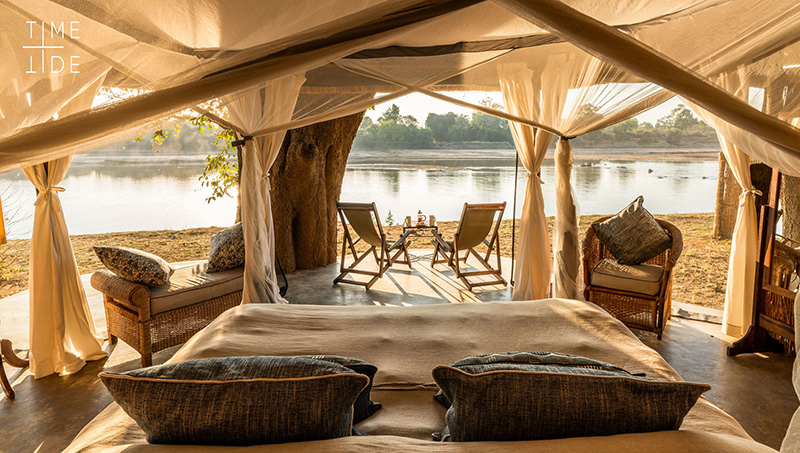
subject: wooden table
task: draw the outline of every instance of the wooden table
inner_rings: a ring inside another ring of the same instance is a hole
[[[426,223],[421,224],[416,224],[411,226],[403,225],[403,235],[410,231],[410,236],[419,237],[429,237],[435,242],[433,235],[434,232],[438,233],[438,223],[431,226]],[[431,259],[434,253],[419,255],[411,255],[411,261],[416,262],[423,261],[427,261]],[[428,235],[424,233],[428,231]]]
[[[410,231],[413,236],[419,237],[423,236],[422,232],[431,231],[431,236],[434,231],[438,233],[438,224],[431,226],[425,223],[421,224],[416,224],[411,226],[403,225],[403,233]]]

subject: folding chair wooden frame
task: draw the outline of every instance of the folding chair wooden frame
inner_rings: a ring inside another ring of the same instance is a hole
[[[340,273],[334,280],[334,284],[345,283],[363,286],[368,289],[395,263],[407,264],[411,269],[411,263],[406,240],[411,231],[407,231],[396,241],[392,245],[388,245],[386,235],[382,228],[375,203],[349,203],[337,202],[337,209],[343,228],[342,253],[340,267]],[[373,255],[378,266],[378,271],[355,269],[369,254]],[[371,280],[364,282],[344,278],[349,273],[372,276]],[[370,247],[360,255],[356,251],[356,244],[364,240]],[[344,266],[348,249],[351,253],[354,260],[349,267]],[[348,224],[358,236],[354,241],[349,231]],[[400,260],[401,254],[406,259]],[[376,252],[380,249],[380,255]]]
[[[16,368],[24,368],[29,366],[29,361],[18,357],[13,350],[11,341],[4,339],[0,339],[0,385],[8,399],[15,399],[15,394],[7,377],[3,365],[3,361]]]
[[[499,228],[506,202],[496,204],[469,204],[465,203],[455,236],[452,243],[447,241],[437,232],[433,232],[436,245],[430,267],[440,263],[446,263],[455,270],[457,278],[461,279],[470,291],[474,287],[499,284],[508,285],[502,276],[499,237]],[[487,270],[463,272],[459,263],[465,262],[471,253]],[[496,277],[492,280],[471,282],[469,277],[488,275]],[[474,248],[484,243],[487,247],[486,256],[481,256]],[[489,260],[494,250],[496,258],[496,268],[491,267]],[[463,257],[459,256],[461,251],[466,251]],[[440,253],[444,258],[438,259]]]

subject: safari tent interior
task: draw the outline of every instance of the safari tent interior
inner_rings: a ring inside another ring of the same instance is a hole
[[[38,192],[31,251],[29,368],[35,378],[89,372],[85,362],[105,358],[104,340],[97,335],[72,251],[68,229],[70,213],[61,211],[58,192],[73,155],[147,134],[200,114],[238,133],[243,151],[240,191],[246,257],[241,302],[188,341],[168,362],[235,356],[338,355],[366,360],[379,368],[371,382],[373,399],[383,404],[381,411],[353,427],[367,436],[306,434],[251,448],[258,451],[525,451],[539,448],[549,451],[772,451],[754,440],[734,419],[702,397],[672,429],[577,433],[576,426],[606,423],[604,416],[543,421],[562,435],[464,437],[465,429],[432,398],[445,372],[432,369],[477,354],[523,351],[548,351],[584,356],[657,379],[682,379],[662,357],[598,307],[584,301],[578,216],[570,179],[572,138],[626,120],[677,95],[718,132],[723,153],[742,189],[731,252],[723,332],[741,338],[753,322],[758,230],[749,162],[761,161],[784,174],[800,177],[800,4],[795,0],[363,0],[294,1],[2,0],[0,6],[0,172],[21,168]],[[268,174],[287,130],[345,116],[415,91],[508,119],[526,178],[511,301],[419,307],[324,307],[291,303],[278,294]],[[112,403],[89,422],[66,451],[177,451],[179,447],[157,443],[152,426]],[[447,94],[456,90],[501,92],[506,110],[471,104]],[[553,137],[557,137],[555,186],[544,187],[537,175]],[[543,205],[543,190],[556,190],[557,212],[551,245]],[[782,451],[800,451],[800,421],[796,416],[782,443]],[[51,384],[52,399],[79,400],[82,396],[57,380]],[[224,412],[207,414],[185,424],[237,422]],[[434,443],[431,435],[447,426],[453,438],[475,441]],[[126,92],[124,99],[97,100],[101,86]],[[0,426],[1,450],[14,451],[13,435]],[[23,395],[0,403],[0,414],[25,404]],[[58,417],[30,406],[23,416],[30,420]],[[59,48],[63,61],[45,60],[45,44]],[[502,397],[534,400],[542,397],[517,389]],[[187,402],[216,404],[199,398],[182,400],[180,414],[195,414]],[[615,404],[643,404],[635,391],[628,400],[615,395]],[[755,410],[767,414],[773,402],[765,401]],[[800,392],[800,373],[793,382]]]

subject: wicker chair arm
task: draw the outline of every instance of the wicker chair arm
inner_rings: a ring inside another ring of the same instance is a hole
[[[602,258],[600,255],[600,248],[599,239],[596,235],[595,230],[590,225],[586,230],[582,243],[582,251],[584,263],[591,266],[596,265]]]
[[[668,231],[672,239],[672,243],[670,251],[665,264],[665,270],[669,270],[674,267],[678,259],[682,255],[683,246],[682,233],[677,227],[670,223],[662,220],[658,220],[661,226]]]
[[[118,276],[107,270],[99,270],[92,275],[91,279],[91,283],[94,288],[122,303],[131,305],[132,308],[138,309],[149,308],[150,296],[150,291],[146,286],[126,280]]]

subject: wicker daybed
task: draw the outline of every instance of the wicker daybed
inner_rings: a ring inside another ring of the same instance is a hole
[[[174,273],[167,284],[152,288],[126,280],[107,270],[96,271],[91,278],[91,285],[103,294],[109,340],[113,345],[119,338],[140,353],[143,366],[151,366],[153,353],[185,342],[226,310],[242,303],[243,267],[215,273],[206,273],[207,261],[197,261],[173,263]]]

